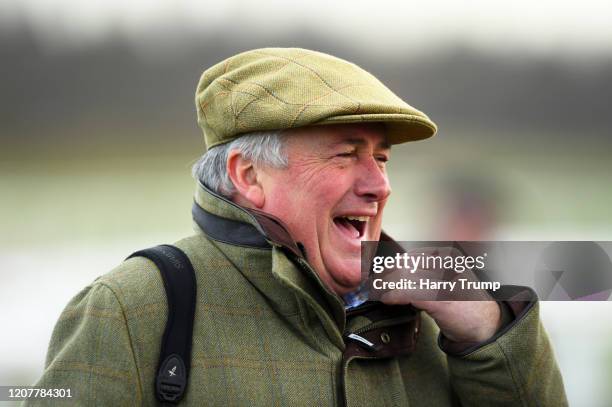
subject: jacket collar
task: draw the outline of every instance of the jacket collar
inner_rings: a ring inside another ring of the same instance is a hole
[[[315,271],[307,262],[299,245],[291,236],[281,220],[263,212],[244,208],[217,194],[198,182],[192,212],[194,220],[203,233],[215,241],[239,247],[255,249],[270,249],[272,257],[270,277],[283,284],[277,289],[271,289],[269,285],[262,284],[259,288],[268,299],[287,312],[295,311],[299,306],[293,303],[296,297],[310,305],[321,320],[328,334],[341,346],[346,317],[343,300],[324,285]],[[256,281],[250,278],[246,270],[241,271],[255,285],[261,284],[261,273]],[[240,253],[232,252],[236,256],[245,256],[246,252]],[[255,255],[252,250],[250,255]]]
[[[342,299],[325,287],[318,276],[307,262],[300,244],[294,240],[281,220],[263,212],[242,207],[212,191],[198,182],[192,213],[194,220],[203,233],[213,240],[235,246],[258,249],[272,249],[272,264],[271,275],[282,282],[282,290],[270,290],[264,285],[259,287],[269,299],[280,307],[286,307],[292,298],[299,298],[313,308],[331,339],[340,347],[346,346],[342,336],[345,330],[349,332],[365,331],[364,335],[373,343],[379,342],[380,331],[367,329],[372,324],[379,326],[381,321],[387,319],[391,325],[397,324],[396,330],[403,333],[385,346],[380,345],[372,356],[382,357],[401,354],[413,351],[417,336],[411,333],[418,332],[419,319],[411,306],[396,307],[373,303],[367,303],[350,311],[349,315],[362,315],[364,318],[353,318],[347,326],[347,316]],[[349,342],[345,350],[347,357],[358,356],[360,351],[355,343]],[[295,297],[282,294],[287,289],[292,290]],[[384,232],[380,240],[393,241]],[[406,324],[411,326],[407,331]]]
[[[244,208],[227,199],[215,193],[202,184],[198,182],[192,213],[195,222],[208,236],[216,240],[235,245],[248,247],[267,248],[274,246],[283,247],[297,256],[305,257],[300,245],[294,240],[281,220],[269,214],[253,209]]]

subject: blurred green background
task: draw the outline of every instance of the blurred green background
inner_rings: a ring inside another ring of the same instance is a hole
[[[459,6],[453,2],[368,2],[334,3],[315,1],[303,6],[272,2],[119,1],[93,2],[28,0],[0,2],[0,136],[3,142],[0,151],[0,321],[3,331],[0,348],[0,385],[33,383],[41,373],[50,332],[64,305],[84,286],[113,267],[134,250],[178,239],[191,232],[190,209],[194,185],[189,168],[204,151],[196,121],[192,95],[202,70],[240,51],[262,46],[297,46],[319,50],[353,61],[376,75],[402,98],[431,116],[441,128],[435,139],[394,147],[389,168],[393,192],[386,214],[385,229],[397,239],[612,240],[611,135],[612,56],[611,9],[603,2],[589,1],[570,7],[547,1],[498,6],[479,0]],[[611,406],[612,354],[612,305],[608,303],[548,303],[542,303],[543,320],[553,341],[572,406]]]

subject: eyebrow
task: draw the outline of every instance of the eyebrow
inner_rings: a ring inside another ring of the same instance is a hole
[[[368,143],[362,138],[350,138],[335,143],[334,142],[332,146],[342,145],[343,144],[347,144],[357,146],[362,146]],[[383,149],[390,149],[391,145],[385,140],[382,141],[376,145],[376,148]]]

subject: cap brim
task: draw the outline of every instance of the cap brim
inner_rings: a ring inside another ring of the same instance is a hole
[[[437,128],[435,124],[427,118],[419,115],[399,114],[370,114],[348,115],[336,116],[327,118],[314,124],[315,125],[350,123],[372,123],[377,122],[382,123],[386,126],[387,132],[387,139],[390,144],[398,144],[406,142],[426,139],[433,136],[436,132]]]

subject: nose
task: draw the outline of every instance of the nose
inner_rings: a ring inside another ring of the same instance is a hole
[[[381,168],[375,157],[370,157],[363,161],[359,168],[359,172],[355,186],[355,192],[358,196],[366,198],[369,202],[378,202],[383,201],[391,194],[391,189],[388,177],[384,169]]]

